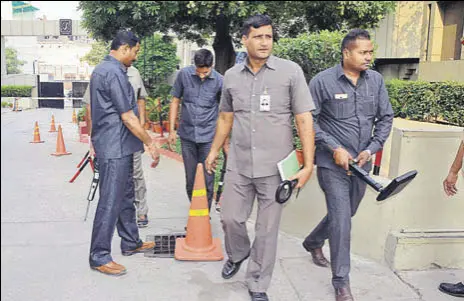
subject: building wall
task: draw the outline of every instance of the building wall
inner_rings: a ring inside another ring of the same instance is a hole
[[[387,16],[380,24],[378,28],[374,30],[373,37],[378,47],[376,54],[376,58],[414,58],[419,57],[421,44],[413,41],[421,41],[421,33],[423,18],[423,1],[402,1],[397,3],[396,12]]]
[[[421,80],[433,82],[444,81],[453,81],[464,82],[464,60],[460,60],[456,61],[447,61],[425,62],[419,62],[419,79]]]

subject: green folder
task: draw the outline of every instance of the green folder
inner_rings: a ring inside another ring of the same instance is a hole
[[[296,174],[299,171],[300,167],[295,150],[293,150],[287,157],[277,163],[277,165],[282,181],[287,180],[292,176]]]

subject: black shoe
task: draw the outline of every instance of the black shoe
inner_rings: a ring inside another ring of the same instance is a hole
[[[250,296],[252,301],[269,301],[267,294],[264,292],[255,292],[249,291]]]
[[[439,286],[439,290],[444,293],[457,297],[464,297],[464,284],[461,282],[459,283],[454,284],[450,283],[441,283]]]
[[[238,262],[232,262],[229,258],[226,262],[223,267],[222,272],[222,277],[225,279],[229,279],[235,275],[239,270],[242,263],[244,261],[249,257],[250,253],[248,253],[248,254],[245,258]]]

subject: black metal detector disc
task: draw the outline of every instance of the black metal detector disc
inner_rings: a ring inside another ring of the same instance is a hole
[[[286,203],[290,198],[292,194],[293,190],[296,185],[298,181],[296,180],[291,181],[287,180],[285,180],[279,184],[278,188],[277,188],[275,197],[277,202],[281,204]]]
[[[406,173],[392,180],[391,182],[386,188],[382,189],[380,193],[376,199],[378,201],[382,201],[392,196],[397,194],[403,190],[415,177],[417,175],[417,171],[413,170]]]

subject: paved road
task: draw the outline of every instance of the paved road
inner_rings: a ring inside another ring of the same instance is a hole
[[[62,110],[40,109],[15,113],[2,109],[1,121],[1,300],[60,300],[147,300],[206,301],[225,300],[236,301],[249,300],[244,280],[244,268],[231,280],[223,280],[219,274],[224,262],[180,262],[173,259],[144,257],[140,254],[124,258],[119,251],[119,239],[116,234],[113,243],[114,260],[128,267],[128,274],[118,278],[106,276],[90,270],[88,264],[88,254],[92,222],[97,202],[92,203],[88,222],[83,221],[91,176],[90,168],[86,168],[73,184],[68,183],[87,148],[85,144],[78,142],[77,126],[71,123],[72,111],[68,109]],[[410,301],[415,300],[438,301],[455,300],[436,291],[436,286],[443,280],[453,282],[464,278],[464,272],[459,270],[441,270],[395,274],[386,267],[359,257],[353,257],[352,289],[357,301]],[[330,283],[330,270],[313,266],[308,255],[301,247],[301,240],[281,232],[279,239],[278,257],[269,294],[272,301],[313,301],[334,300],[333,293]],[[145,174],[148,188],[150,225],[140,231],[142,238],[155,234],[166,234],[182,231],[186,223],[189,206],[184,191],[184,175],[182,163],[163,157],[157,169],[149,169],[150,159],[144,155]],[[52,112],[55,116],[56,124],[62,124],[66,148],[72,155],[60,157],[51,156],[56,147],[56,133],[48,133]],[[213,236],[222,238],[222,232],[217,214],[213,213],[212,224]],[[33,138],[33,126],[37,119],[43,144],[30,144]],[[254,223],[250,221],[248,225],[252,236]]]

